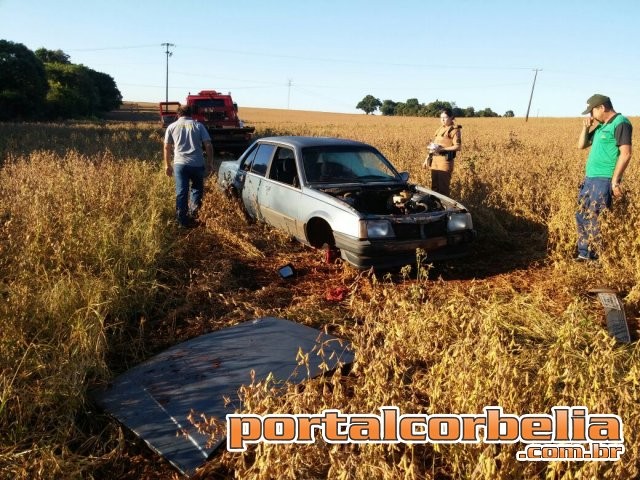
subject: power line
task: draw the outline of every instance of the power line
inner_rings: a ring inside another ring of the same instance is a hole
[[[471,65],[456,65],[401,63],[394,63],[375,61],[343,59],[337,58],[319,57],[315,57],[292,55],[276,54],[265,52],[235,50],[196,46],[180,45],[184,49],[212,51],[228,54],[253,56],[310,61],[319,61],[323,62],[368,65],[383,65],[401,67],[447,69],[482,70],[527,70],[531,67],[503,66]],[[116,46],[89,48],[73,48],[63,49],[66,51],[95,51],[118,50],[137,49],[155,47],[155,44],[141,45]],[[176,46],[171,43],[170,46]]]
[[[103,47],[95,48],[79,48],[63,49],[66,51],[93,51],[116,50],[120,50],[133,49],[157,47],[157,44],[151,44],[147,45],[143,45],[121,46]]]
[[[328,62],[359,64],[369,64],[389,66],[396,66],[428,68],[479,70],[530,70],[531,67],[506,66],[468,65],[403,63],[390,63],[375,61],[364,61],[334,58],[285,55],[251,51],[243,51],[205,47],[180,45],[182,49],[187,49],[213,51],[222,53],[247,55],[254,56]],[[62,48],[67,52],[83,52],[114,50],[141,49],[154,47],[158,44],[144,44],[142,45],[116,46],[88,48]],[[602,75],[588,73],[592,78],[612,80],[623,80],[638,81],[638,77]],[[580,76],[584,73],[574,70],[565,71],[552,69],[546,72],[551,73],[572,76]]]
[[[394,63],[375,61],[343,59],[338,58],[316,57],[292,55],[276,54],[264,52],[235,50],[195,46],[188,46],[182,45],[182,48],[189,49],[211,51],[228,54],[289,59],[317,62],[317,61],[333,63],[342,63],[360,65],[382,65],[400,67],[412,67],[429,68],[476,70],[529,70],[531,67],[488,66],[486,65],[470,65],[468,66],[460,65],[424,64],[406,63]]]

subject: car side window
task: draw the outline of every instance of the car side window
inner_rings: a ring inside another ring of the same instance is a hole
[[[262,176],[266,175],[267,167],[275,149],[275,145],[265,144],[261,144],[258,148],[257,152],[251,166],[251,172],[258,175]]]
[[[304,173],[308,182],[317,182],[320,175],[318,160],[319,155],[317,151],[308,149],[305,149],[302,156]]]
[[[248,171],[250,170],[256,155],[258,148],[259,145],[256,145],[244,158],[240,166],[240,169],[244,171]]]
[[[288,185],[299,186],[298,176],[294,152],[292,149],[283,147],[278,147],[270,168],[269,171],[269,178]]]

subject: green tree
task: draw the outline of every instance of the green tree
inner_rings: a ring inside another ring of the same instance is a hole
[[[515,116],[514,112],[511,110],[509,110],[505,112],[504,117],[510,118]]]
[[[105,73],[99,72],[89,69],[89,74],[98,92],[99,99],[98,108],[98,113],[104,113],[118,108],[122,103],[122,96],[113,78],[109,75]]]
[[[41,48],[35,51],[35,55],[44,63],[50,88],[48,99],[50,114],[54,117],[66,118],[71,117],[99,115],[117,108],[122,104],[122,96],[113,78],[107,74],[93,70],[82,65],[76,65],[71,63],[67,54],[61,50],[49,50],[45,48]]]
[[[451,102],[437,100],[424,106],[424,116],[433,117],[437,117],[443,109],[453,109],[453,106]]]
[[[356,106],[357,109],[362,109],[367,115],[374,112],[381,106],[382,106],[382,102],[378,99],[371,95],[366,95]]]
[[[381,107],[380,108],[382,115],[388,116],[392,116],[396,115],[396,109],[398,104],[395,102],[391,100],[384,100]]]
[[[43,47],[38,49],[34,52],[36,56],[44,63],[55,63],[70,64],[70,56],[61,50],[48,50]]]
[[[398,104],[397,109],[397,114],[404,116],[418,116],[422,106],[417,98],[409,98],[406,102]]]
[[[45,103],[48,87],[44,66],[32,51],[22,44],[0,39],[0,120],[7,120],[33,118],[39,118],[43,116]]]
[[[496,113],[492,111],[492,109],[488,107],[484,109],[476,112],[476,116],[481,117],[496,117],[500,116]]]
[[[47,63],[45,67],[50,88],[47,97],[51,118],[72,118],[92,116],[100,112],[100,99],[99,92],[94,83],[89,69],[82,65],[54,63]]]
[[[466,109],[463,109],[459,107],[453,107],[452,110],[453,115],[457,118],[464,117],[466,116]]]
[[[472,117],[476,116],[476,113],[474,107],[470,106],[464,109],[464,117]]]

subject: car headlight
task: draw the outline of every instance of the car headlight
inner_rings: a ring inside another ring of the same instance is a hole
[[[386,220],[366,220],[361,222],[361,237],[366,238],[384,238],[395,237],[394,232],[390,222]]]
[[[454,213],[450,215],[448,220],[447,227],[448,232],[456,232],[465,230],[469,230],[473,229],[473,226],[471,214],[466,212],[464,213]]]

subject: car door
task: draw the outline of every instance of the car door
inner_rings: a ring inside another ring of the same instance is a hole
[[[258,200],[264,220],[275,227],[285,231],[294,236],[298,236],[296,232],[298,224],[299,207],[302,193],[301,193],[299,177],[294,150],[288,147],[278,147],[270,165],[267,177],[262,180],[259,187]]]
[[[261,208],[258,197],[259,189],[260,185],[263,180],[275,148],[275,146],[270,144],[260,144],[257,148],[255,155],[252,159],[245,177],[242,189],[242,201],[249,215],[258,220],[264,220],[262,215]]]

